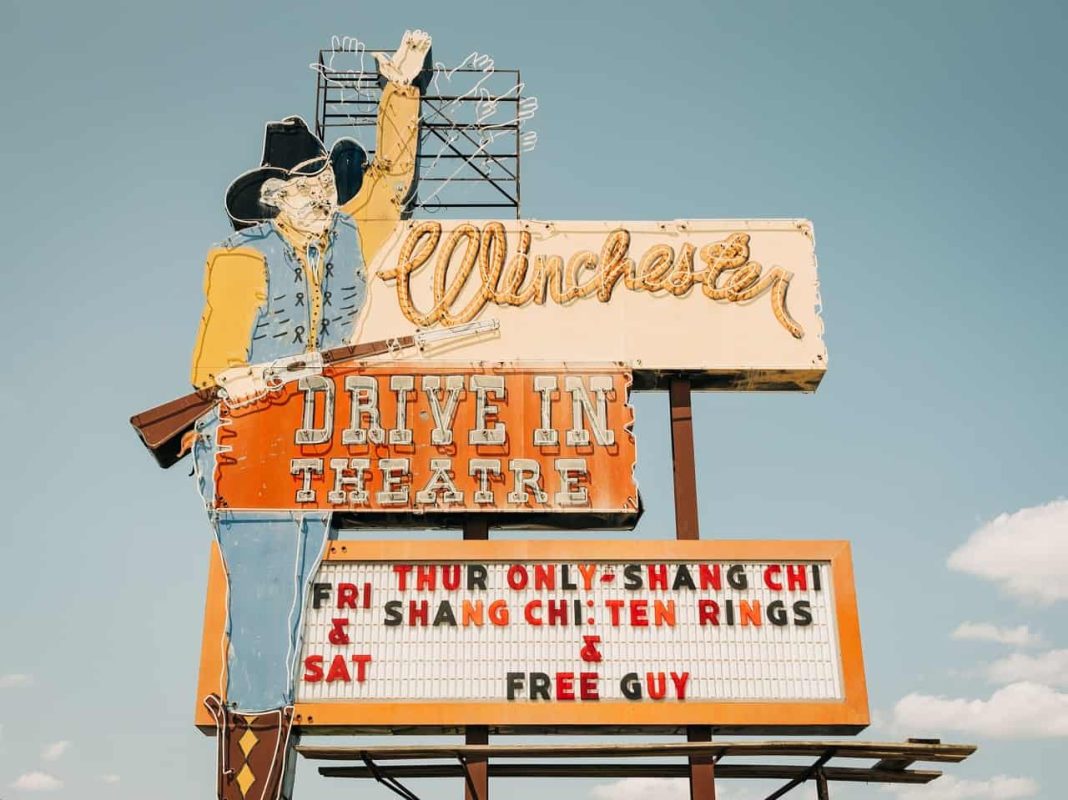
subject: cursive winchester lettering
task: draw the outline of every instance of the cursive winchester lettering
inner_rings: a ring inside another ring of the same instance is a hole
[[[749,234],[739,232],[699,248],[687,242],[677,248],[665,243],[652,244],[637,260],[630,255],[631,233],[623,227],[607,233],[599,253],[583,249],[564,256],[549,254],[531,255],[531,234],[522,229],[510,258],[507,233],[501,221],[486,222],[481,229],[470,223],[459,224],[443,241],[441,222],[428,220],[414,226],[401,246],[396,267],[379,272],[381,279],[395,282],[398,302],[406,318],[419,327],[459,325],[476,318],[487,304],[520,307],[530,303],[544,305],[548,299],[562,306],[590,296],[607,304],[621,284],[626,291],[663,292],[678,297],[687,296],[696,284],[710,301],[744,303],[768,293],[775,318],[794,337],[800,339],[805,333],[787,310],[786,299],[792,273],[776,265],[768,269],[750,259]],[[432,280],[433,306],[423,311],[416,307],[412,292],[412,277],[433,260],[434,268]],[[458,307],[460,296],[472,295],[465,305]],[[695,268],[695,254],[704,266]]]

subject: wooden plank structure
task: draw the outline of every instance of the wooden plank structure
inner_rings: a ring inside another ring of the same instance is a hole
[[[785,741],[739,741],[634,744],[464,745],[337,746],[303,745],[296,748],[304,758],[320,761],[348,761],[361,763],[319,767],[321,776],[343,778],[375,778],[410,800],[419,796],[398,782],[408,778],[465,777],[469,797],[486,800],[486,795],[473,791],[489,785],[478,780],[472,765],[481,764],[488,777],[516,777],[621,778],[625,777],[690,778],[694,787],[693,765],[714,764],[716,779],[779,779],[787,782],[769,795],[766,800],[777,800],[808,781],[815,781],[820,799],[829,798],[829,782],[925,784],[942,775],[941,770],[908,768],[917,762],[960,763],[977,749],[974,745],[944,744],[937,740],[912,740],[902,743],[862,742],[853,740]],[[730,762],[754,757],[813,759],[811,764]],[[634,763],[636,759],[687,758],[689,763]],[[869,766],[841,766],[833,761],[873,761]],[[528,763],[542,760],[565,761],[573,759],[602,759],[572,763]],[[614,758],[624,763],[604,762]],[[397,763],[414,761],[435,763]]]

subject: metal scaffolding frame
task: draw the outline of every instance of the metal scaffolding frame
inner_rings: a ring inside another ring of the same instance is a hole
[[[766,800],[778,800],[809,781],[815,781],[819,800],[830,798],[830,782],[906,784],[926,784],[942,775],[941,770],[909,768],[916,762],[959,763],[976,751],[975,745],[945,744],[933,739],[911,739],[903,743],[847,741],[734,741],[638,744],[548,745],[407,745],[374,747],[303,745],[296,748],[304,758],[320,761],[353,761],[363,765],[319,766],[320,775],[337,778],[374,778],[408,800],[419,797],[399,779],[463,777],[470,796],[486,800],[477,790],[471,767],[477,764],[485,767],[487,777],[513,777],[620,778],[631,777],[684,778],[690,776],[695,762],[708,766],[716,779],[759,779],[787,781],[767,796]],[[753,757],[814,759],[809,764],[773,763],[750,763],[742,761]],[[566,761],[573,759],[623,759],[626,763],[585,762],[569,763],[529,763],[541,760]],[[634,763],[637,758],[686,758],[692,763]],[[867,766],[839,765],[835,761],[873,761]],[[492,758],[510,759],[494,764]],[[414,761],[435,763],[397,763]]]
[[[523,101],[521,75],[518,69],[492,69],[493,87],[485,89],[486,70],[465,67],[445,70],[448,75],[465,77],[482,76],[482,81],[474,81],[476,90],[436,92],[431,85],[423,94],[419,162],[421,184],[435,187],[433,201],[415,201],[415,208],[434,213],[449,209],[497,209],[496,214],[507,213],[520,217],[521,124],[518,113]],[[315,132],[324,143],[330,136],[351,135],[363,141],[373,137],[381,91],[373,57],[374,53],[391,53],[386,50],[363,50],[365,71],[335,68],[333,62],[341,53],[320,49],[316,67],[316,107]],[[494,123],[478,116],[479,104],[503,104],[516,109],[513,122]],[[487,137],[498,146],[486,148]],[[368,157],[373,156],[374,148],[368,148]]]

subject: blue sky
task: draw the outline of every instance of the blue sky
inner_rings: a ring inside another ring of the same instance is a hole
[[[8,343],[0,394],[6,444],[0,484],[7,525],[0,542],[0,797],[211,797],[214,749],[191,725],[210,532],[184,470],[158,471],[126,425],[128,415],[183,390],[200,303],[204,250],[227,233],[221,195],[230,180],[256,162],[264,121],[314,111],[314,77],[307,65],[335,33],[391,47],[406,27],[430,31],[438,60],[454,63],[476,49],[519,68],[539,102],[537,149],[523,161],[524,215],[540,218],[808,217],[815,225],[830,368],[816,395],[701,394],[695,408],[702,533],[723,538],[851,538],[875,725],[869,739],[927,735],[980,744],[980,752],[928,798],[1055,798],[1068,738],[1068,589],[1068,456],[1064,230],[1068,9],[1055,3],[536,3],[21,3],[6,1],[0,41],[0,83],[5,109],[0,145],[5,170],[2,328]],[[672,538],[666,397],[636,396],[640,481],[648,509],[636,536]],[[601,788],[577,782],[554,786],[564,796],[638,798],[641,786]],[[320,779],[303,767],[301,798],[339,798],[353,787]],[[498,790],[531,799],[549,785],[502,781]],[[431,797],[460,792],[459,784],[427,784]],[[751,796],[728,786],[727,799]]]

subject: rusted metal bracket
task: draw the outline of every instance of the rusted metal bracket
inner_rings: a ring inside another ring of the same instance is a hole
[[[465,757],[460,754],[458,760],[462,768],[467,791],[470,796],[475,800],[483,800],[479,793]]]
[[[420,800],[419,797],[393,777],[382,773],[371,757],[367,753],[362,753],[362,759],[376,781],[382,784],[399,796],[407,800]]]
[[[818,776],[823,776],[823,767],[835,754],[835,750],[831,749],[820,756],[808,770],[793,779],[767,797],[766,800],[776,800],[791,791],[798,786]],[[824,792],[826,790],[826,780],[824,776],[823,783]]]

